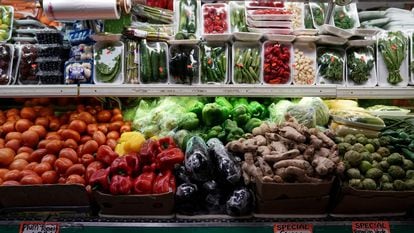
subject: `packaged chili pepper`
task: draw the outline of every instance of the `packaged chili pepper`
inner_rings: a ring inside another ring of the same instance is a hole
[[[223,34],[228,33],[230,32],[229,19],[229,8],[227,4],[223,3],[213,3],[209,4],[204,4],[202,7],[202,16],[203,34]]]
[[[291,53],[292,48],[291,44],[288,44],[271,41],[266,41],[263,46],[263,82],[267,84],[291,84],[291,69],[292,51]]]

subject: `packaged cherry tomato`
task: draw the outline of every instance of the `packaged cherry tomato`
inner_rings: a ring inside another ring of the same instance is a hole
[[[202,35],[208,35],[210,34],[215,35],[221,35],[230,33],[230,23],[229,6],[224,3],[213,3],[209,4],[204,4],[202,7]]]
[[[291,65],[293,60],[292,51],[292,46],[289,42],[267,41],[263,44],[263,83],[267,84],[291,85],[292,69]]]

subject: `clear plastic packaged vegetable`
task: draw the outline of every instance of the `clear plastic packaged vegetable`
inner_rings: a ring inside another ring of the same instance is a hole
[[[408,109],[403,108],[395,106],[376,105],[366,108],[366,110],[376,116],[405,116],[410,113],[410,110]]]
[[[341,49],[332,48],[324,47],[319,47],[317,50],[318,75],[318,84],[335,84],[342,85],[344,84],[345,62],[345,52]]]
[[[285,4],[287,9],[288,10],[293,13],[292,24],[293,29],[297,30],[304,29],[305,27],[305,14],[304,3],[296,2],[289,2]]]
[[[381,130],[385,125],[382,119],[379,118],[374,116],[368,112],[367,111],[353,110],[348,109],[340,110],[330,109],[330,113],[334,121],[340,124],[374,130]]]
[[[246,19],[245,2],[241,1],[230,1],[229,3],[230,11],[231,33],[237,32],[248,32],[247,28]]]
[[[340,137],[344,137],[349,134],[357,135],[358,134],[362,134],[369,138],[378,138],[380,132],[376,130],[361,128],[353,126],[349,126],[337,123],[332,121],[329,127],[333,132],[336,135]]]
[[[313,19],[310,7],[311,6],[307,3],[305,3],[304,6],[304,25],[305,29],[313,29],[315,28],[313,24]]]
[[[377,85],[377,79],[375,65],[375,54],[373,46],[367,46],[365,47],[350,47],[346,50],[347,58],[347,85],[352,86],[362,86],[373,87]]]
[[[170,46],[169,53],[169,77],[170,83],[175,84],[188,84],[186,85],[198,84],[200,79],[200,58],[200,50],[197,45],[187,44],[176,44]]]
[[[316,71],[317,67],[316,62],[316,45],[313,43],[294,43],[293,47],[294,51],[292,69],[293,67],[293,83],[296,85],[314,85],[316,82]]]
[[[14,11],[13,7],[9,6],[0,6],[0,18],[1,22],[0,27],[0,42],[4,42],[10,40],[10,39],[12,35]]]
[[[285,7],[285,5],[284,1],[273,1],[269,0],[263,1],[264,0],[260,0],[256,1],[246,1],[246,8],[249,9],[254,9],[271,8],[281,8]]]
[[[261,47],[260,43],[254,42],[256,43],[250,42],[237,42],[233,44],[233,59],[232,57],[233,63],[233,77],[232,79],[234,84],[260,84],[261,82],[260,78],[261,74]]]
[[[266,84],[291,84],[291,79],[292,71],[291,73],[292,55],[292,48],[291,44],[286,43],[282,43],[270,41],[266,41],[263,45],[263,82]]]
[[[168,60],[167,55],[168,47],[165,42],[159,42],[147,43],[145,39],[144,39],[139,42],[140,60],[140,82],[144,84],[153,83],[168,83],[168,66],[167,68]]]
[[[256,20],[270,20],[268,21],[277,20],[292,20],[293,16],[292,12],[284,8],[270,8],[268,9],[263,9],[249,10],[248,9],[247,14],[251,19]]]
[[[79,44],[79,45],[71,47],[70,58],[70,60],[81,61],[92,60],[93,58],[93,46],[91,45],[83,44]]]
[[[210,4],[204,4],[202,7],[202,17],[203,23],[202,21],[203,34],[225,34],[230,32],[229,21],[230,20],[229,15],[229,8],[227,4],[223,3],[212,3]]]
[[[201,33],[199,20],[201,11],[201,4],[200,0],[175,0],[174,2],[175,22],[176,22],[175,39],[181,40],[184,39],[197,39]]]
[[[320,3],[310,2],[309,5],[312,17],[313,25],[314,28],[318,28],[324,24],[328,5],[327,3]]]
[[[386,32],[378,36],[377,47],[378,51],[377,51],[379,82],[379,86],[407,86],[409,79],[409,75],[408,68],[409,64],[408,53],[408,43],[409,43],[407,35],[403,32],[399,31],[393,32]]]
[[[13,63],[14,53],[14,49],[13,45],[9,44],[1,44],[0,47],[0,85],[9,85],[14,83],[14,79],[12,75]]]
[[[333,20],[334,26],[335,26],[342,29],[349,29],[358,28],[360,25],[357,9],[356,3],[352,3],[345,6],[341,6],[337,5],[334,8],[333,16]]]
[[[91,61],[74,61],[72,62],[66,62],[65,64],[64,81],[65,84],[76,84],[87,83],[91,83],[93,75],[93,62]]]
[[[98,41],[94,46],[94,84],[122,84],[124,81],[124,43],[120,41]]]
[[[129,40],[129,39],[125,41],[126,47],[126,55],[127,53],[126,60],[126,66],[125,83],[130,84],[135,84],[139,83],[139,68],[140,60],[139,62],[140,57],[139,50],[139,42],[136,40]]]
[[[206,84],[204,83],[213,84],[218,83],[222,84],[227,82],[228,64],[228,46],[223,43],[204,43],[200,46],[201,54],[201,83]]]

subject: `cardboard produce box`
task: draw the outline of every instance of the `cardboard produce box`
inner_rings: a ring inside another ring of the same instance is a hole
[[[41,209],[46,210],[51,209],[55,210],[60,209],[90,209],[90,199],[84,186],[80,185],[52,184],[45,184],[43,185],[32,185],[10,186],[0,186],[0,204],[2,209],[11,209],[15,208],[20,209]]]
[[[117,195],[105,194],[96,190],[93,195],[100,208],[100,215],[125,215],[129,216],[140,215],[150,216],[167,215],[172,215],[174,207],[174,193],[170,192],[163,194],[137,195]]]
[[[330,202],[330,195],[334,180],[334,177],[329,181],[318,183],[264,183],[259,178],[256,182],[256,209],[255,214],[279,215],[279,214],[304,215],[316,215],[327,214],[328,209]]]
[[[342,216],[363,215],[376,216],[399,215],[404,215],[408,211],[414,207],[414,191],[381,191],[357,190],[348,186],[343,186],[335,199],[335,206],[332,211],[331,216]]]

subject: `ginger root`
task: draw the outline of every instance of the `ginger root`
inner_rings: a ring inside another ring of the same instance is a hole
[[[324,144],[326,144],[326,146],[330,148],[331,147],[337,144],[330,138],[322,132],[315,128],[311,128],[313,129],[309,129],[309,132],[313,135],[314,135],[320,139],[321,139]]]
[[[244,181],[246,185],[250,183],[250,182],[254,182],[255,179],[263,177],[263,175],[260,168],[257,168],[254,163],[253,153],[248,152],[244,154],[244,159],[245,159],[242,164],[243,175]]]
[[[303,160],[291,159],[287,160],[283,160],[276,163],[273,166],[274,169],[284,168],[292,166],[295,167],[305,170],[307,175],[308,173],[310,176],[313,172],[313,168],[311,164],[307,161]],[[282,177],[283,179],[283,176]]]
[[[281,135],[282,136],[286,138],[297,142],[302,143],[306,142],[306,136],[305,136],[298,131],[294,128],[290,126],[284,126],[284,127],[280,129]]]
[[[270,128],[268,124],[268,123],[265,122],[263,123],[258,127],[257,127],[252,130],[252,133],[254,136],[259,135],[266,135],[264,134],[269,133],[271,129]]]
[[[331,160],[328,158],[320,156],[315,156],[312,162],[312,166],[316,168],[315,169],[316,173],[322,176],[326,175],[329,173],[334,171],[336,167],[335,163]]]
[[[269,165],[264,159],[265,158],[259,157],[257,157],[257,161],[258,165],[259,166],[261,170],[263,175],[266,176],[273,176],[273,172],[271,167]]]
[[[267,154],[270,154],[271,153],[271,149],[267,146],[259,146],[257,150],[257,154],[261,156],[263,156]]]
[[[308,176],[307,172],[303,169],[294,166],[290,166],[286,168],[282,177],[284,179],[288,179],[291,177],[297,178],[296,179],[297,181],[307,183],[317,183],[323,181],[320,179]]]
[[[264,160],[267,162],[274,162],[272,163],[278,162],[284,160],[293,159],[299,155],[300,155],[300,151],[296,149],[295,149],[282,153],[277,153],[279,152],[274,153],[274,151],[267,155],[264,155]]]

